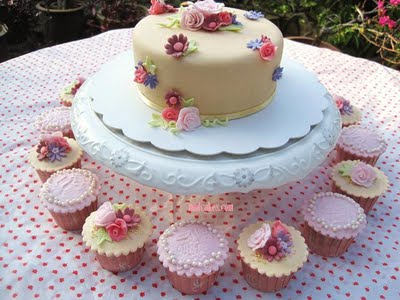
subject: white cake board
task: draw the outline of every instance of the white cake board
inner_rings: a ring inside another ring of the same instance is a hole
[[[323,118],[323,110],[327,108],[331,97],[325,88],[314,74],[306,70],[303,66],[288,58],[284,58],[282,64],[284,71],[282,79],[278,81],[277,91],[273,102],[263,110],[248,117],[230,121],[227,127],[199,128],[193,132],[184,132],[176,136],[167,131],[160,128],[151,128],[148,124],[152,115],[155,111],[144,104],[140,98],[133,78],[134,62],[132,50],[118,55],[112,60],[103,66],[86,84],[86,89],[85,93],[93,99],[93,110],[102,116],[103,122],[109,127],[122,130],[123,135],[136,142],[148,142],[161,150],[170,151],[186,151],[199,155],[213,155],[221,153],[227,153],[239,155],[251,153],[261,148],[266,149],[272,149],[282,147],[291,139],[303,137],[310,132],[311,127],[319,123]]]

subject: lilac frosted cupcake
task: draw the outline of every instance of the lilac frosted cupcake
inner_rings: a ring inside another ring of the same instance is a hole
[[[362,114],[360,110],[356,107],[350,104],[350,101],[345,99],[341,96],[333,95],[333,97],[339,110],[341,115],[342,125],[344,127],[357,124],[361,119]]]
[[[359,161],[343,161],[335,166],[332,171],[332,191],[351,197],[355,201],[363,208],[366,214],[371,210],[381,195],[385,193],[388,188],[389,182],[387,177],[381,170]]]
[[[278,221],[267,221],[253,224],[245,228],[239,236],[238,245],[238,250],[242,263],[243,276],[250,286],[262,292],[275,292],[286,287],[293,276],[306,262],[309,253],[304,239],[301,235],[299,231]]]
[[[343,128],[336,147],[337,153],[337,161],[339,162],[345,160],[360,160],[374,166],[381,155],[385,152],[387,145],[381,136],[377,133],[371,130],[355,125]]]
[[[157,245],[159,258],[166,270],[168,278],[174,288],[183,293],[188,294],[198,294],[204,292],[212,286],[217,278],[220,270],[226,260],[228,251],[227,240],[215,229],[211,225],[204,222],[201,223],[197,222],[179,222],[172,225],[161,235]]]
[[[72,82],[62,90],[59,96],[61,101],[63,105],[68,107],[72,106],[72,103],[75,95],[79,89],[85,81],[85,78],[81,77],[79,77],[74,81]]]
[[[81,230],[86,218],[90,215],[90,213],[97,209],[97,199],[100,189],[100,184],[97,176],[89,171],[81,169],[70,169],[60,171],[52,175],[41,188],[39,196],[42,203],[49,211],[56,223],[63,229],[72,231]]]
[[[59,107],[51,108],[38,116],[34,124],[36,128],[37,128],[44,134],[49,134],[60,131],[65,136],[70,138],[74,138],[73,132],[71,128],[70,117],[71,110],[69,107],[61,106]]]
[[[82,232],[83,240],[96,254],[96,259],[104,269],[114,272],[122,272],[130,270],[140,263],[143,257],[145,250],[145,243],[152,234],[152,224],[150,219],[144,211],[138,207],[130,204],[121,203],[113,204],[109,202],[105,202],[94,212],[86,219]]]
[[[309,247],[316,253],[322,256],[334,257],[339,256],[347,250],[355,238],[366,226],[366,216],[363,209],[352,199],[346,196],[340,194],[328,192],[329,193],[320,193],[305,202],[302,208],[302,212],[305,221],[304,236]]]
[[[39,144],[30,151],[28,155],[28,160],[31,165],[36,171],[39,177],[43,183],[53,174],[63,169],[80,168],[81,166],[81,160],[83,152],[75,140],[70,138],[63,137],[62,132],[56,132],[54,133],[41,135]]]

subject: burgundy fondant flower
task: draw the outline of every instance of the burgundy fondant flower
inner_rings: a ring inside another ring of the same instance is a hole
[[[177,58],[181,57],[188,48],[189,44],[188,38],[182,34],[178,34],[180,36],[174,35],[168,39],[168,44],[165,45],[166,52],[167,54]]]
[[[143,84],[148,74],[146,70],[145,69],[142,64],[139,64],[136,68],[135,73],[135,77],[134,81],[140,84]]]
[[[277,46],[271,42],[266,42],[268,43],[264,43],[264,44],[259,50],[260,55],[263,60],[270,61],[273,59],[277,50]]]
[[[109,235],[113,241],[120,241],[126,237],[128,228],[125,220],[123,219],[118,218],[114,221],[115,222],[108,225],[107,224],[106,230]]]
[[[140,216],[137,214],[135,214],[135,210],[132,208],[127,207],[123,210],[125,211],[121,211],[120,208],[116,213],[116,217],[125,221],[128,228],[134,227],[135,226],[139,224],[141,220]]]
[[[204,21],[204,15],[200,12],[194,9],[187,9],[183,11],[180,24],[181,28],[193,31],[196,31],[201,29]]]
[[[180,107],[181,105],[181,98],[180,94],[176,91],[175,90],[171,90],[165,95],[165,99],[168,106],[171,107]]]
[[[203,24],[203,29],[210,31],[216,31],[222,25],[221,22],[220,18],[218,14],[213,14],[215,15],[210,15],[206,16],[204,21]]]
[[[179,112],[180,110],[176,108],[170,107],[167,108],[165,108],[162,112],[162,118],[168,122],[172,121],[176,121],[178,120]]]
[[[232,15],[231,13],[224,11],[219,13],[219,17],[221,25],[228,26],[226,25],[231,25],[233,20]]]

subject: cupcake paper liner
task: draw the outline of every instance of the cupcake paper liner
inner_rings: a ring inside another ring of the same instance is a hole
[[[143,257],[145,251],[145,247],[141,247],[143,248],[139,248],[134,252],[132,252],[126,255],[114,256],[113,255],[109,256],[96,253],[96,258],[97,260],[103,268],[112,272],[124,272],[132,269],[139,264]]]
[[[272,276],[268,276],[264,274],[260,274],[257,270],[252,268],[242,260],[242,266],[243,276],[249,285],[254,288],[262,292],[275,292],[287,287],[288,284],[294,273],[293,272],[288,275],[284,275],[279,277]]]
[[[311,227],[310,227],[306,221],[303,233],[305,237],[307,244],[312,251],[319,255],[329,257],[336,257],[342,255],[350,246],[354,240],[354,238],[344,239],[337,239],[326,236],[316,231]]]
[[[52,175],[58,171],[65,169],[81,168],[81,159],[79,158],[76,162],[69,166],[63,167],[65,168],[58,169],[54,171],[46,171],[38,169],[36,169],[36,171],[42,183],[45,183],[48,179]]]
[[[76,231],[81,230],[86,219],[93,211],[97,210],[97,197],[90,205],[84,208],[73,213],[59,213],[49,210],[55,222],[62,228],[69,231]]]
[[[373,166],[375,166],[376,163],[380,156],[381,155],[375,156],[368,156],[356,155],[349,152],[337,145],[336,148],[337,153],[336,160],[337,163],[342,161],[349,160],[359,160],[364,162]]]
[[[195,294],[199,294],[207,290],[212,287],[217,278],[219,274],[219,270],[215,271],[208,275],[205,274],[199,277],[195,276],[188,277],[184,275],[182,277],[175,272],[171,272],[168,268],[165,268],[169,280],[172,286],[177,290],[185,294],[191,295]]]
[[[361,206],[366,214],[370,211],[371,211],[377,201],[379,197],[380,196],[378,196],[371,198],[367,198],[359,196],[355,196],[347,193],[347,192],[343,190],[333,182],[332,183],[332,191],[338,193],[342,194],[351,198]]]

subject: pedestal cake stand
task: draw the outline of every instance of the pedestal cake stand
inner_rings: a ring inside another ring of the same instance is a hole
[[[330,96],[326,97],[326,104],[321,111],[320,120],[307,127],[307,131],[284,142],[275,147],[261,147],[251,152],[244,154],[231,154],[227,151],[212,155],[200,155],[189,150],[168,151],[150,141],[139,141],[127,136],[126,132],[117,126],[110,126],[110,121],[106,121],[106,115],[99,114],[94,104],[101,94],[89,92],[91,88],[96,87],[96,81],[100,81],[99,77],[95,75],[85,83],[76,96],[72,107],[71,120],[71,125],[77,141],[84,150],[96,161],[110,168],[120,174],[128,177],[144,185],[179,195],[213,195],[231,192],[241,192],[245,193],[255,189],[273,188],[305,177],[324,160],[335,145],[341,129],[341,120],[339,112],[334,102]],[[128,58],[122,58],[122,65],[133,66],[123,61]],[[171,133],[164,133],[171,135],[170,139],[175,139]],[[107,69],[109,79],[113,77],[109,73]],[[122,70],[121,76],[126,76]],[[301,121],[301,115],[296,119]]]

